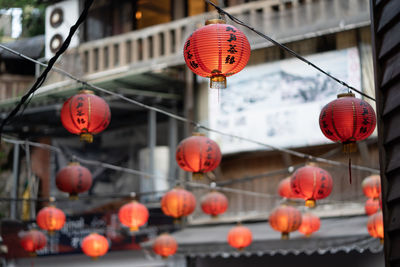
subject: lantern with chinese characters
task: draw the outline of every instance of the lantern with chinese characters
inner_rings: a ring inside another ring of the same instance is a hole
[[[92,176],[89,170],[76,162],[72,162],[66,167],[65,167],[58,172],[56,176],[56,185],[59,190],[63,192],[69,193],[71,199],[78,199],[78,193],[82,193],[88,191],[92,184]]]
[[[103,236],[96,233],[92,233],[87,236],[82,240],[81,247],[84,253],[88,256],[92,257],[93,259],[97,259],[97,258],[106,254],[109,248],[109,244],[107,239]]]
[[[212,191],[204,196],[203,197],[201,201],[201,207],[204,213],[211,215],[212,217],[216,217],[226,211],[228,207],[228,200],[225,195],[221,193],[216,191]]]
[[[300,211],[293,207],[284,205],[281,205],[273,210],[269,217],[269,222],[271,227],[275,230],[281,232],[281,239],[285,240],[289,239],[289,233],[297,230],[300,226],[302,222],[302,216]]]
[[[362,188],[365,195],[366,196],[369,198],[378,199],[381,192],[381,185],[380,176],[378,175],[372,175],[370,176],[365,178],[362,183]]]
[[[149,217],[149,213],[147,207],[142,204],[136,201],[132,201],[131,203],[126,204],[122,206],[119,210],[118,216],[121,223],[126,226],[130,228],[130,231],[138,231],[139,227],[145,225]]]
[[[229,245],[239,250],[241,250],[248,246],[252,243],[252,233],[249,228],[246,227],[240,224],[238,224],[238,225],[234,227],[228,232],[228,236],[227,237]]]
[[[307,166],[297,169],[291,178],[291,183],[292,191],[297,195],[305,200],[305,205],[308,207],[315,207],[316,203],[315,200],[326,198],[332,192],[333,183],[331,175],[325,170],[321,168],[314,166]]]
[[[380,204],[379,199],[374,199],[370,198],[366,201],[365,206],[365,213],[369,216],[376,213],[380,208]]]
[[[93,140],[93,134],[97,134],[106,129],[110,122],[111,115],[109,105],[100,97],[94,95],[92,91],[86,90],[82,90],[76,95],[69,98],[63,105],[61,112],[61,120],[64,127],[70,132],[74,134],[80,135],[81,141],[85,141],[91,143]]]
[[[383,215],[381,211],[378,212],[370,216],[369,217],[367,223],[367,228],[369,233],[372,237],[379,238],[382,244],[383,242],[384,234]]]
[[[250,45],[245,35],[238,29],[231,25],[227,25],[224,20],[216,19],[206,21],[205,26],[195,31],[186,41],[184,47],[184,56],[187,66],[197,75],[210,78],[210,87],[218,89],[226,88],[226,77],[236,74],[244,68],[248,61],[250,56]]]
[[[319,217],[310,213],[306,213],[302,215],[302,222],[298,230],[298,231],[302,233],[307,237],[311,236],[311,234],[319,230],[320,226],[320,221]]]
[[[30,230],[23,235],[20,241],[20,243],[24,250],[30,253],[31,257],[32,256],[36,255],[36,251],[41,249],[45,247],[47,243],[47,239],[45,235],[41,232],[37,230]]]
[[[176,253],[178,246],[178,245],[174,237],[173,237],[167,233],[163,233],[156,238],[153,244],[153,251],[157,254],[161,256],[163,257],[161,258],[166,258]]]
[[[290,199],[298,198],[294,192],[292,191],[291,184],[291,177],[287,177],[280,182],[278,186],[278,192],[280,196],[285,198]]]
[[[175,219],[179,219],[184,216],[191,214],[195,209],[196,205],[196,199],[192,193],[180,187],[177,187],[167,192],[162,198],[161,201],[161,208],[164,214],[168,216],[174,217]]]
[[[376,116],[372,106],[362,99],[357,99],[353,93],[346,93],[344,94],[339,94],[337,99],[330,102],[321,110],[319,121],[320,127],[324,135],[329,139],[336,142],[338,141],[342,143],[344,152],[351,152],[356,150],[355,142],[366,139],[368,137],[373,133],[376,125]]]
[[[49,206],[44,208],[39,211],[36,217],[36,221],[39,227],[49,232],[49,234],[53,234],[55,230],[56,231],[59,230],[63,227],[65,223],[66,217],[63,211],[53,206]]]
[[[189,172],[193,172],[193,179],[200,179],[203,177],[203,173],[211,171],[218,167],[221,161],[221,153],[219,147],[216,142],[203,135],[199,133],[194,133],[194,136],[189,137],[181,141],[177,148],[176,155],[176,161],[180,168],[184,170]]]

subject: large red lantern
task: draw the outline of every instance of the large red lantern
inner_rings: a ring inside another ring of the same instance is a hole
[[[291,187],[291,177],[287,177],[280,182],[278,186],[278,192],[280,196],[285,198],[290,199],[298,198],[298,197],[293,191]]]
[[[70,132],[74,134],[80,135],[81,141],[85,141],[91,143],[93,140],[93,134],[97,134],[106,129],[110,122],[111,113],[108,104],[100,97],[94,95],[92,91],[86,90],[82,90],[76,95],[69,98],[63,105],[61,112],[61,121],[64,127]]]
[[[343,150],[346,152],[351,152],[356,150],[355,142],[366,139],[368,137],[373,133],[376,125],[376,116],[374,110],[370,104],[364,100],[355,98],[355,95],[351,93],[347,93],[343,94],[339,94],[337,99],[330,102],[321,110],[319,121],[320,127],[324,135],[330,140],[343,143]]]
[[[148,209],[142,204],[136,201],[131,201],[133,202],[123,205],[119,210],[119,214],[118,212],[119,219],[123,225],[130,227],[130,231],[136,231],[148,221],[149,215]]]
[[[291,178],[291,183],[292,191],[297,195],[306,200],[305,205],[308,207],[315,207],[315,200],[326,198],[331,193],[333,185],[333,181],[331,175],[325,170],[321,168],[313,166],[304,166],[304,167],[297,169]]]
[[[164,258],[166,258],[176,253],[178,246],[178,245],[174,237],[173,237],[167,233],[163,233],[156,238],[153,244],[153,251]]]
[[[53,232],[59,230],[64,226],[66,218],[66,217],[63,211],[53,206],[49,206],[44,208],[39,211],[36,217],[36,221],[38,225],[41,229],[47,230],[50,234],[55,233]]]
[[[306,213],[302,215],[302,222],[298,230],[298,231],[302,233],[306,236],[308,237],[312,235],[311,234],[319,230],[320,226],[320,221],[319,217],[310,213]]]
[[[164,214],[168,216],[174,217],[175,219],[179,219],[184,216],[191,214],[195,209],[196,205],[196,199],[192,193],[180,187],[176,187],[168,192],[162,197],[161,202],[161,208]]]
[[[248,62],[250,55],[250,45],[245,35],[238,29],[231,25],[227,25],[224,20],[216,19],[206,21],[206,26],[195,31],[186,41],[184,47],[184,56],[187,66],[197,75],[210,78],[210,87],[218,89],[222,88],[226,88],[226,77],[230,76],[242,70]]]
[[[72,162],[66,167],[65,167],[58,172],[56,176],[56,185],[59,190],[63,192],[69,193],[71,199],[78,199],[78,193],[82,193],[87,191],[91,188],[92,182],[92,176],[89,170],[76,162]]]
[[[211,171],[218,167],[221,161],[221,153],[218,144],[212,140],[199,133],[195,133],[194,136],[189,137],[181,141],[177,148],[176,155],[176,160],[179,167],[188,172],[193,172],[193,179],[200,179],[203,175],[203,173]]]
[[[35,252],[45,247],[47,243],[47,239],[45,235],[41,232],[37,230],[31,230],[26,233],[23,236],[20,241],[20,243],[24,250],[28,252],[33,256],[36,255]]]
[[[249,228],[246,227],[239,224],[231,229],[228,233],[227,239],[230,246],[231,246],[239,250],[241,250],[248,246],[252,243],[252,233]]]
[[[378,199],[381,192],[381,185],[380,176],[378,175],[372,175],[370,176],[365,178],[362,183],[362,188],[365,195],[366,196],[369,198]]]
[[[228,201],[227,197],[223,194],[219,192],[215,191],[213,191],[203,196],[203,197],[201,201],[201,207],[204,213],[211,215],[212,217],[216,217],[226,211],[228,207]]]
[[[281,238],[285,240],[289,238],[289,233],[297,230],[300,226],[302,222],[302,216],[300,211],[293,207],[284,205],[281,205],[272,211],[269,217],[269,222],[271,227],[275,230],[281,232]]]
[[[82,240],[81,247],[84,253],[88,256],[92,257],[93,259],[97,259],[97,258],[106,254],[109,248],[109,244],[107,239],[103,236],[96,233],[92,233],[87,236]]]
[[[378,199],[374,199],[370,198],[366,201],[365,206],[365,213],[369,216],[376,213],[380,208],[380,203]]]
[[[367,228],[369,233],[372,237],[379,238],[382,244],[383,243],[384,233],[383,215],[381,211],[371,215],[368,219],[367,224]]]

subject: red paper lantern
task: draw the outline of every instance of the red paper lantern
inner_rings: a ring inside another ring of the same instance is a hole
[[[71,199],[78,199],[78,193],[82,193],[87,191],[91,188],[92,182],[92,176],[89,170],[76,162],[72,162],[66,167],[65,167],[58,172],[56,176],[56,185],[59,190],[63,192],[69,193]]]
[[[177,148],[176,155],[176,160],[179,167],[188,172],[193,172],[193,178],[198,179],[202,177],[204,172],[209,172],[213,170],[218,167],[221,161],[221,153],[218,144],[212,140],[198,133],[195,133],[194,136],[189,137],[181,141]]]
[[[378,199],[381,192],[381,185],[380,176],[378,175],[372,175],[370,176],[365,178],[362,183],[362,188],[365,195],[366,196],[370,198]]]
[[[238,29],[231,25],[227,25],[223,20],[216,19],[207,21],[205,26],[195,31],[186,41],[184,47],[184,56],[187,66],[197,75],[210,78],[210,88],[226,88],[226,77],[230,76],[242,70],[248,62],[250,55],[250,45],[245,35]]]
[[[208,214],[214,217],[216,217],[221,214],[222,214],[227,210],[228,206],[228,201],[227,197],[223,194],[219,192],[215,191],[213,191],[203,196],[203,197],[201,201],[201,207],[204,213]]]
[[[370,198],[366,201],[365,206],[365,210],[366,214],[370,216],[371,215],[376,213],[380,208],[380,203],[378,199],[374,199]]]
[[[381,211],[378,212],[372,215],[368,218],[367,224],[367,228],[369,233],[372,237],[379,238],[382,244],[383,243],[384,233],[383,215]]]
[[[297,230],[300,226],[302,222],[302,216],[300,211],[293,207],[284,205],[281,205],[272,211],[269,217],[269,221],[270,225],[273,229],[282,233],[281,238],[285,240],[289,238],[289,233]]]
[[[119,214],[118,212],[119,219],[123,225],[130,227],[130,231],[136,231],[148,221],[149,215],[148,209],[142,204],[136,201],[131,201],[133,202],[123,205],[119,210]]]
[[[24,250],[28,252],[33,256],[34,256],[36,251],[41,249],[45,247],[47,243],[47,239],[45,235],[41,232],[37,230],[31,230],[26,233],[25,233],[20,241],[20,243]]]
[[[306,236],[308,237],[312,235],[311,234],[319,230],[320,226],[320,221],[319,217],[314,215],[310,213],[307,213],[302,215],[302,222],[298,230],[298,231],[302,233]]]
[[[343,148],[345,152],[350,152],[356,150],[355,142],[366,139],[368,137],[373,133],[376,125],[376,116],[374,111],[370,104],[364,100],[355,98],[355,94],[350,93],[339,94],[337,99],[330,102],[321,110],[319,121],[320,127],[324,135],[329,139],[336,142],[338,141],[344,144]]]
[[[76,95],[69,98],[63,105],[61,112],[61,121],[64,127],[70,132],[74,134],[80,135],[81,141],[85,141],[91,143],[93,140],[93,134],[97,134],[106,129],[110,122],[111,115],[109,105],[100,97],[94,95],[92,91],[86,90],[82,90]]]
[[[165,194],[162,198],[161,202],[161,206],[162,210],[165,215],[173,217],[179,219],[184,216],[191,214],[195,209],[196,205],[196,199],[192,193],[180,187],[176,187]]]
[[[162,234],[156,238],[153,244],[153,251],[164,258],[166,258],[176,253],[178,246],[178,245],[174,237],[173,237],[167,233]]]
[[[307,207],[315,207],[315,200],[326,198],[331,193],[333,184],[332,178],[330,174],[325,170],[321,168],[313,166],[304,166],[304,167],[297,169],[291,178],[291,187],[293,192],[301,198],[305,199]]]
[[[291,177],[287,177],[280,182],[278,186],[278,192],[280,196],[285,198],[290,199],[298,198],[298,196],[292,191],[291,184]]]
[[[63,211],[55,207],[51,206],[43,208],[39,211],[36,217],[36,221],[39,227],[47,231],[51,234],[55,231],[59,230],[63,227],[65,223],[66,217]]]
[[[227,237],[229,245],[239,250],[241,250],[248,246],[252,243],[252,232],[247,227],[240,225],[233,227],[229,232]]]
[[[87,236],[82,240],[81,247],[84,253],[88,256],[92,257],[93,259],[97,259],[97,258],[106,254],[109,248],[109,244],[107,239],[103,236],[96,233],[92,233]]]

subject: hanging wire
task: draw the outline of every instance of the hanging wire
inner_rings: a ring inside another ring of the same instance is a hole
[[[343,86],[358,93],[363,96],[373,101],[377,101],[374,98],[351,86],[345,82],[337,78],[308,60],[294,51],[283,44],[275,40],[252,27],[248,25],[234,16],[227,12],[217,5],[208,0],[203,0],[208,3],[217,9],[218,13],[225,15],[231,19],[234,22],[242,26],[247,28],[263,38],[269,41],[280,48],[284,50],[293,56],[327,76]]]

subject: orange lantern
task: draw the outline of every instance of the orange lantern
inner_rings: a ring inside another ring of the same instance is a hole
[[[33,256],[36,255],[35,252],[45,247],[47,243],[47,239],[45,235],[41,232],[37,230],[31,230],[26,233],[25,233],[20,241],[20,243],[24,250],[30,253],[32,257]]]
[[[49,232],[49,234],[53,234],[55,230],[56,231],[59,230],[63,227],[65,223],[66,217],[63,211],[53,206],[49,206],[44,208],[39,211],[36,217],[36,221],[39,227]]]
[[[310,213],[307,213],[302,215],[302,222],[298,230],[298,231],[302,233],[307,237],[311,236],[311,234],[319,230],[320,226],[320,221],[319,217],[314,215]]]
[[[250,45],[245,35],[238,29],[231,25],[227,25],[224,20],[216,19],[206,21],[205,26],[195,31],[186,41],[184,47],[184,56],[187,66],[197,75],[210,78],[210,87],[218,89],[226,88],[226,77],[236,74],[244,68],[248,61],[250,56]]]
[[[84,253],[88,256],[92,257],[93,259],[97,259],[97,258],[106,254],[109,248],[109,244],[107,239],[103,236],[96,233],[92,233],[87,236],[82,240],[81,247]]]
[[[173,218],[179,219],[184,216],[191,214],[195,209],[196,205],[196,199],[192,193],[184,189],[179,187],[175,187],[175,188],[166,193],[162,198],[161,203],[161,208],[164,214],[168,216],[175,217]]]
[[[366,201],[365,206],[365,211],[368,216],[369,216],[376,213],[380,208],[380,203],[378,199],[374,199],[370,198]]]
[[[273,229],[282,233],[281,238],[285,240],[289,239],[289,233],[297,230],[300,226],[302,222],[302,216],[299,210],[291,206],[281,205],[272,211],[269,217],[269,221],[270,225]]]
[[[85,141],[91,143],[93,140],[93,134],[97,134],[106,129],[110,122],[111,115],[109,106],[102,98],[97,96],[90,90],[81,90],[78,94],[67,99],[61,110],[61,121],[64,127],[70,132],[74,134],[80,135],[81,141]]]
[[[157,254],[161,256],[163,257],[161,258],[166,258],[176,253],[178,246],[178,245],[174,237],[173,237],[167,233],[163,233],[156,238],[153,244],[153,251]]]
[[[92,184],[92,176],[89,170],[81,165],[77,162],[72,162],[66,167],[65,167],[58,172],[56,176],[56,185],[59,190],[63,192],[69,193],[71,199],[78,199],[78,193],[82,193],[87,191],[91,188]]]
[[[211,215],[212,217],[216,217],[226,211],[228,207],[228,200],[225,195],[221,193],[216,191],[212,191],[204,196],[203,197],[201,201],[201,207],[204,213]]]
[[[291,177],[287,177],[280,182],[278,186],[278,192],[280,196],[285,198],[290,199],[298,198],[294,192],[292,191],[291,184]]]
[[[133,202],[123,205],[119,210],[119,214],[118,212],[119,219],[123,225],[130,227],[130,231],[138,231],[139,227],[144,225],[148,221],[149,215],[148,209],[142,204],[136,201],[131,201]]]
[[[330,174],[325,170],[321,168],[313,166],[304,166],[304,167],[297,169],[291,178],[291,187],[293,192],[297,195],[306,200],[305,205],[308,207],[315,207],[316,203],[315,200],[326,198],[331,193],[333,184],[332,178]]]
[[[189,137],[181,141],[177,148],[176,155],[176,159],[177,163],[181,169],[189,172],[193,172],[193,179],[200,179],[203,177],[203,173],[211,171],[218,167],[221,161],[221,153],[218,144],[212,140],[199,133],[194,133],[194,136]]]
[[[383,242],[384,235],[384,231],[383,216],[382,211],[380,211],[372,215],[368,218],[367,224],[367,228],[370,235],[375,238],[379,238],[382,244]]]
[[[227,239],[230,246],[231,246],[239,250],[241,250],[248,246],[252,243],[252,232],[246,227],[239,224],[231,229],[228,233]]]
[[[365,178],[362,183],[362,188],[365,195],[366,196],[370,198],[377,199],[378,199],[381,192],[381,185],[380,176],[378,175],[372,175],[370,176]]]

